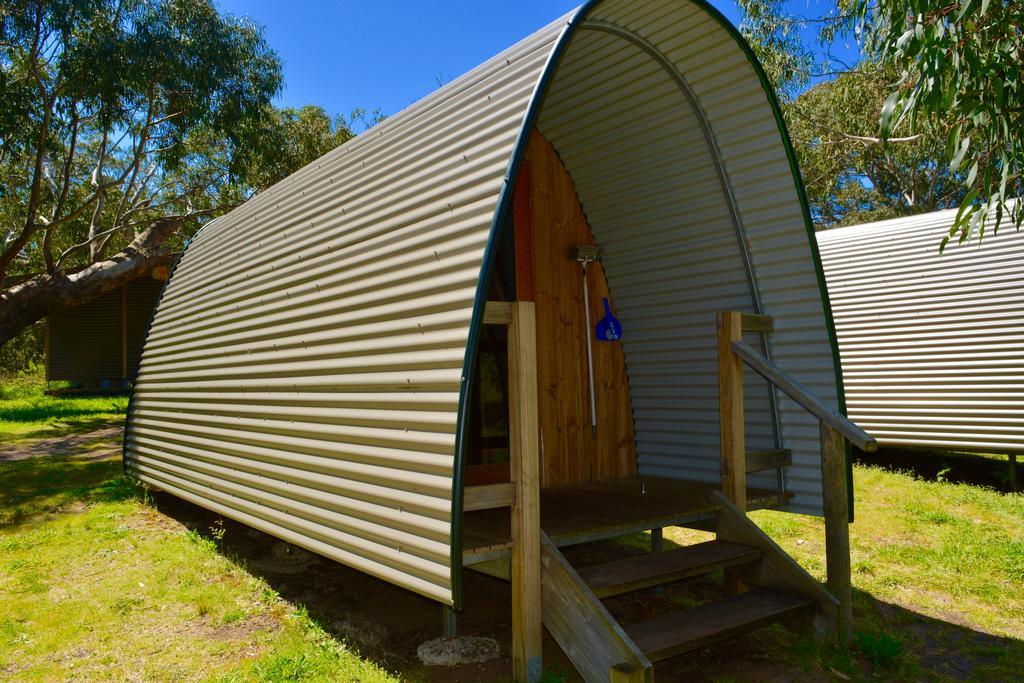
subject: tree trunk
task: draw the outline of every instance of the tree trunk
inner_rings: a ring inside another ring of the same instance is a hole
[[[0,292],[0,345],[4,344],[27,327],[54,312],[83,304],[105,293],[116,289],[156,267],[170,265],[174,255],[160,248],[161,243],[178,229],[181,220],[175,218],[158,220],[123,250],[109,259],[95,263],[76,273],[69,275],[60,272],[38,275]]]

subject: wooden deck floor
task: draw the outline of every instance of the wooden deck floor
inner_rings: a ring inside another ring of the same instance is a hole
[[[711,491],[720,488],[718,484],[681,481],[648,477],[632,477],[560,488],[542,489],[541,494],[541,526],[556,545],[565,546],[667,526],[678,526],[713,518],[717,509],[710,499]],[[509,508],[465,512],[463,524],[463,562],[467,565],[506,556],[511,545]],[[763,489],[747,489],[748,505],[750,509],[782,506],[791,495]]]

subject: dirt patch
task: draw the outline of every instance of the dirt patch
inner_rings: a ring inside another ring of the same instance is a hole
[[[245,564],[249,571],[262,577],[289,603],[304,606],[317,622],[356,653],[392,671],[400,671],[414,679],[435,682],[507,681],[511,674],[511,596],[509,583],[471,571],[464,572],[465,610],[458,616],[457,635],[490,639],[497,644],[497,657],[488,661],[438,667],[423,665],[416,653],[420,645],[441,636],[442,616],[439,604],[326,559],[301,550],[245,526],[224,519],[222,526],[214,514],[162,494],[157,497],[159,509],[204,535],[212,528],[223,529],[222,550]],[[657,664],[657,680],[717,681],[721,680],[783,682],[832,680],[828,674],[809,671],[779,660],[780,633],[766,630]],[[651,591],[609,600],[609,608],[626,623],[702,601],[720,594],[721,582],[713,578],[672,584],[660,592]],[[602,563],[641,552],[613,543],[599,543],[566,550],[575,566]],[[545,629],[543,647],[545,669],[556,675],[551,680],[581,681],[565,654]]]
[[[281,628],[280,622],[267,614],[260,614],[235,622],[224,624],[214,625],[204,618],[205,623],[203,629],[205,636],[211,640],[222,641],[244,641],[261,632],[274,632]]]
[[[0,462],[8,462],[40,457],[73,457],[86,460],[98,460],[120,455],[123,426],[118,424],[83,433],[35,440],[0,447]]]
[[[497,658],[499,653],[497,641],[492,638],[473,636],[450,636],[436,638],[421,644],[417,649],[417,655],[422,662],[429,666],[440,666],[449,667],[462,664],[481,663]]]

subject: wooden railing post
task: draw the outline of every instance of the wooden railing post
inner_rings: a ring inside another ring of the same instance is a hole
[[[513,675],[515,680],[533,683],[540,680],[542,669],[542,638],[539,473],[539,423],[535,308],[533,302],[520,301],[512,304],[510,324],[508,330],[509,388],[510,466],[511,477],[515,485],[515,497],[511,512],[511,537],[512,639]]]
[[[827,586],[830,593],[841,603],[838,613],[837,636],[838,644],[842,647],[850,647],[852,636],[852,600],[847,467],[845,455],[846,449],[844,437],[836,429],[822,422],[820,426],[823,498],[826,544]]]
[[[746,482],[743,377],[743,362],[733,351],[732,342],[742,341],[742,314],[738,312],[718,313],[717,321],[721,466],[722,492],[742,511],[746,512]]]

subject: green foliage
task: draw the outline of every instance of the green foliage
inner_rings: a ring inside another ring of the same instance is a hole
[[[859,651],[876,666],[885,667],[892,667],[903,654],[903,645],[898,639],[882,630],[875,633],[856,632],[855,638]]]
[[[790,99],[808,84],[815,61],[814,54],[804,46],[800,34],[800,24],[791,16],[785,13],[783,0],[736,0],[743,16],[739,29],[751,46],[776,90],[784,100]]]
[[[0,212],[7,234],[0,249],[0,273],[14,261],[7,274],[63,271],[72,272],[101,257],[105,250],[123,248],[147,224],[159,216],[180,216],[192,227],[239,198],[232,174],[235,152],[260,143],[257,125],[281,84],[280,61],[266,43],[257,25],[218,13],[211,0],[0,0],[0,121],[6,123],[0,147]]]
[[[268,109],[260,123],[260,143],[240,152],[238,160],[238,169],[246,184],[257,191],[268,187],[315,160],[353,137],[348,121],[342,116],[329,116],[325,110],[318,106],[308,105],[301,108]]]
[[[1021,65],[1024,60],[1024,4],[1015,0],[851,0],[851,9],[859,21],[858,30],[870,55],[900,71],[899,87],[891,88],[880,116],[881,133],[888,138],[905,121],[915,131],[928,125],[949,124],[945,153],[950,172],[963,174],[964,195],[958,217],[948,237],[964,242],[975,236],[982,239],[989,223],[995,231],[1007,216],[1018,230],[1024,219],[1024,203],[1011,201],[1024,195],[1024,75]]]
[[[851,224],[955,207],[964,194],[957,177],[941,162],[948,125],[926,122],[912,135],[904,122],[895,133],[904,136],[899,142],[887,143],[878,137],[878,122],[885,95],[900,80],[893,70],[863,61],[856,70],[817,84],[783,107],[797,154],[813,215],[820,226]]]
[[[21,333],[7,343],[0,347],[0,382],[22,373],[41,373],[45,352],[45,323],[38,323],[24,329]]]
[[[1021,82],[1023,3],[998,0],[836,0],[824,4],[819,16],[791,15],[782,0],[738,0],[743,16],[741,28],[785,101],[785,116],[794,139],[815,219],[823,226],[860,222],[960,206],[962,211],[949,236],[964,241],[1009,217],[1019,226],[1024,217],[1024,205],[1009,202],[1023,192],[1024,146],[1020,132],[1024,119],[1024,86]],[[858,64],[844,64],[832,57],[832,45],[854,37],[863,49]],[[800,28],[817,27],[818,48],[801,39]],[[815,86],[795,96],[810,81]]]
[[[740,28],[781,97],[785,119],[796,150],[813,217],[820,227],[871,221],[954,206],[964,195],[953,173],[937,160],[944,150],[948,125],[939,120],[911,134],[908,123],[894,131],[903,137],[884,140],[878,130],[885,94],[901,82],[897,70],[869,59],[850,66],[832,59],[829,46],[853,25],[847,0],[840,0],[819,17],[805,18],[788,13],[782,0],[738,0],[743,16]],[[806,45],[800,31],[810,23],[817,26],[821,50]]]

